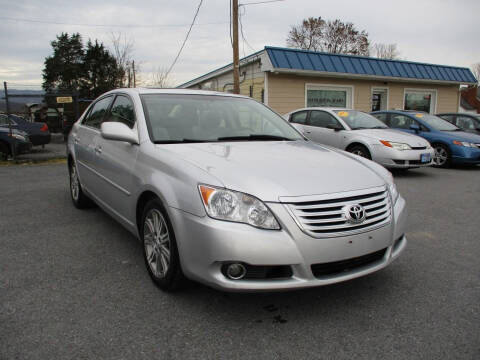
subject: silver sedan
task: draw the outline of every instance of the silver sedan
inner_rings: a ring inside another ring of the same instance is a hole
[[[230,94],[188,90],[119,89],[105,94],[94,101],[73,127],[68,139],[68,161],[71,197],[75,207],[86,208],[94,202],[141,240],[147,271],[154,282],[164,290],[177,290],[186,277],[217,288],[233,291],[263,291],[309,287],[329,284],[362,276],[384,268],[400,255],[407,243],[405,235],[406,211],[404,199],[398,193],[391,174],[381,166],[357,156],[317,145],[307,140],[289,124],[265,106],[249,98]]]
[[[313,107],[295,110],[283,116],[287,120],[308,138],[313,141],[338,148],[372,160],[390,168],[412,168],[432,165],[434,151],[427,140],[415,135],[408,134],[389,128],[379,120],[368,114],[360,111],[340,108],[326,108]]]

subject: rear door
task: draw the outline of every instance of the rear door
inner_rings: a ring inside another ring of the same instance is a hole
[[[100,126],[108,110],[112,100],[113,96],[107,96],[97,101],[91,108],[80,125],[76,128],[76,132],[72,134],[73,138],[76,159],[77,169],[82,185],[91,193],[96,196],[98,192],[95,185],[98,183],[98,176],[96,173],[94,161],[95,157],[95,151],[97,138],[100,136]]]
[[[311,110],[305,130],[308,134],[307,137],[313,141],[319,143],[328,145],[339,148],[341,147],[342,139],[343,136],[341,131],[337,131],[333,129],[327,127],[331,125],[334,126],[343,127],[340,123],[334,116],[329,113],[325,111],[317,110]]]
[[[135,216],[129,212],[133,209],[130,205],[135,167],[135,163],[138,151],[138,145],[120,141],[108,140],[99,135],[96,140],[96,150],[94,156],[94,165],[97,175],[96,190],[101,201],[111,209],[117,215],[130,222]],[[136,131],[136,118],[134,105],[129,96],[121,94],[116,96],[109,112],[103,121],[116,122],[120,122],[132,129]]]

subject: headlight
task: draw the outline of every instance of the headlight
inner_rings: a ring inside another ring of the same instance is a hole
[[[472,143],[466,142],[455,140],[454,139],[453,144],[460,146],[469,147],[477,147],[476,145]]]
[[[392,142],[384,140],[380,140],[380,141],[384,146],[392,148],[403,151],[404,150],[411,150],[411,148],[408,144]]]
[[[393,204],[393,206],[396,202],[399,196],[399,193],[396,186],[394,182],[393,176],[390,172],[389,174],[389,180],[388,184],[389,192],[390,192]]]
[[[201,197],[207,213],[211,217],[216,219],[229,221],[249,224],[255,227],[266,229],[273,229],[278,230],[280,227],[276,219],[266,205],[261,201],[250,195],[239,192],[202,185],[198,185]]]

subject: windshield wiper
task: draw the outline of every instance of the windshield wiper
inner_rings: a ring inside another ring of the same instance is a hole
[[[375,127],[371,127],[371,129],[385,129],[389,127],[384,126],[373,126]]]
[[[216,140],[221,141],[244,141],[242,140],[251,141],[259,140],[272,141],[294,141],[294,139],[288,138],[281,136],[272,135],[258,134],[250,134],[252,135],[240,136],[234,136],[220,137]]]
[[[215,142],[217,141],[213,139],[211,140],[193,139],[189,139],[185,138],[186,139],[170,140],[157,140],[152,143],[157,144],[166,144],[185,143],[200,143],[211,142]]]

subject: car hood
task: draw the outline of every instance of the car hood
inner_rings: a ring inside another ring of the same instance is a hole
[[[356,133],[369,138],[376,140],[384,140],[392,142],[404,143],[410,146],[415,147],[428,146],[428,141],[419,136],[403,132],[398,130],[388,128],[386,129],[370,129],[352,130],[352,133]]]
[[[333,193],[374,187],[384,185],[386,181],[381,175],[362,163],[354,157],[346,156],[337,151],[304,141],[273,142],[269,141],[261,142],[248,142],[206,143],[156,145],[166,150],[212,175],[227,188],[251,194],[264,201],[277,202],[281,196],[295,196]]]
[[[440,133],[447,135],[449,135],[452,139],[462,141],[474,143],[479,144],[480,142],[480,135],[479,135],[472,133],[461,131],[440,131]]]

